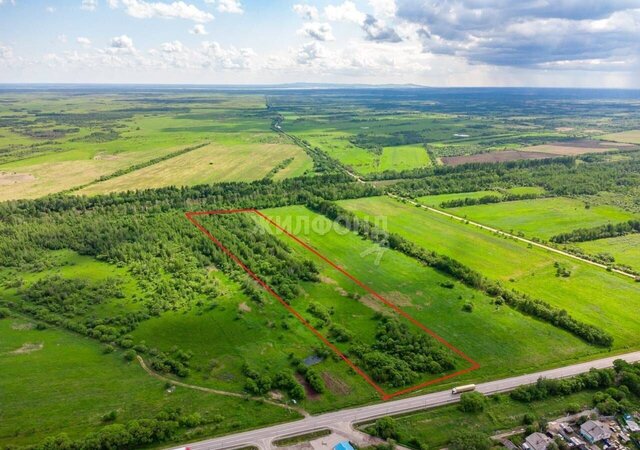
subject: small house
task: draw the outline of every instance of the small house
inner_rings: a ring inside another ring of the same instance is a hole
[[[531,450],[547,450],[548,445],[552,443],[552,440],[546,435],[542,433],[536,432],[526,437],[525,442]]]
[[[581,425],[580,430],[581,435],[591,444],[610,438],[612,434],[609,426],[599,421],[595,420],[589,420]]]

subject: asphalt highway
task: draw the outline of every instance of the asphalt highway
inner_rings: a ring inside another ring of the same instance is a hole
[[[285,437],[309,433],[320,429],[344,429],[344,425],[364,422],[388,415],[395,415],[434,407],[457,402],[460,395],[453,395],[450,390],[438,392],[365,406],[337,411],[309,417],[296,421],[214,438],[185,445],[191,450],[220,449],[231,449],[251,445],[255,445],[261,448],[269,448],[273,440]],[[586,372],[591,368],[602,368],[611,367],[615,359],[623,359],[629,362],[635,362],[640,361],[640,352],[634,352],[549,370],[478,384],[476,390],[485,394],[494,394],[512,390],[520,386],[534,383],[541,377],[552,379],[570,377]]]

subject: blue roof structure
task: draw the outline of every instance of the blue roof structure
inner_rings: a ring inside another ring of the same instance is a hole
[[[353,446],[349,443],[351,442],[345,440],[337,444],[334,448],[334,450],[354,450]]]

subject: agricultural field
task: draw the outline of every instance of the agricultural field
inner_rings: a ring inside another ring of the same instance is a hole
[[[151,423],[176,429],[142,444],[156,447],[239,431],[328,411],[567,365],[640,348],[636,312],[640,306],[637,282],[596,267],[517,242],[385,196],[385,191],[405,196],[481,223],[543,240],[559,233],[636,218],[639,153],[635,150],[610,154],[560,155],[538,152],[544,159],[511,161],[511,152],[521,158],[533,146],[591,148],[574,142],[634,127],[639,117],[633,101],[601,102],[602,93],[563,96],[556,91],[389,89],[238,90],[117,88],[0,92],[0,374],[0,435],[0,446],[32,445],[63,431],[92,449],[116,431]],[[574,245],[589,253],[611,253],[619,264],[638,265],[636,234]],[[443,430],[419,435],[430,445],[439,445],[456,413],[448,410],[444,417],[424,416]],[[514,306],[507,294],[512,291],[546,302],[546,315]],[[377,224],[379,230],[365,230],[342,220],[340,207]],[[523,411],[506,400],[510,413],[489,412],[501,427]],[[479,273],[474,285],[459,266],[424,249],[448,256]],[[449,158],[475,159],[496,163],[454,167]],[[216,244],[216,238],[247,267],[248,272]],[[232,214],[194,214],[222,210],[246,211]],[[488,418],[478,418],[479,426],[491,428]],[[402,427],[418,426],[409,417]],[[607,141],[602,148],[622,148]]]
[[[597,140],[574,140],[576,141],[554,142],[546,144],[527,147],[523,147],[522,151],[526,152],[543,153],[554,155],[568,156],[572,156],[595,153],[601,153],[619,150],[628,150],[636,148],[632,144],[608,142]]]
[[[560,197],[554,197],[503,202],[499,203],[468,206],[446,209],[453,214],[462,217],[509,232],[523,233],[527,238],[535,237],[546,240],[558,234],[571,231],[578,228],[585,228],[594,227],[611,223],[620,223],[638,216],[613,206],[603,205],[592,206],[579,199]]]
[[[166,94],[157,98],[131,94],[114,93],[110,95],[67,98],[53,94],[43,98],[36,95],[24,101],[23,96],[7,96],[0,107],[0,195],[0,201],[19,198],[36,198],[47,194],[79,188],[108,178],[110,182],[91,187],[85,193],[98,193],[118,190],[204,183],[233,180],[248,181],[259,179],[269,174],[276,179],[313,173],[312,161],[301,149],[274,134],[270,129],[271,119],[265,112],[264,96],[237,96],[225,94],[206,94],[195,97]],[[193,154],[188,150],[207,144],[207,148]],[[123,180],[118,179],[123,172],[129,172]]]
[[[247,136],[222,135],[216,136],[216,142],[180,155],[111,179],[93,184],[78,191],[79,194],[94,194],[171,186],[184,186],[233,181],[251,181],[265,177],[277,166],[284,162],[286,166],[276,172],[274,178],[279,179],[292,176],[301,176],[313,171],[313,163],[301,148],[288,142],[276,135],[259,135]]]
[[[637,324],[631,305],[640,301],[637,284],[631,279],[606,272],[602,269],[536,248],[528,248],[527,244],[493,234],[470,225],[385,197],[370,198],[341,201],[340,205],[361,217],[388,216],[388,231],[399,234],[422,247],[451,257],[492,279],[497,280],[525,294],[571,312],[573,316],[591,324],[604,326],[614,337],[614,349],[633,348],[638,345]],[[570,276],[560,276],[559,267],[569,270]]]
[[[616,142],[628,143],[633,144],[640,144],[640,130],[631,130],[629,131],[625,131],[617,133],[613,133],[600,136],[600,139]]]
[[[529,365],[554,365],[555,353],[561,348],[562,358],[580,358],[597,351],[569,334],[505,308],[497,308],[487,296],[457,283],[450,287],[447,277],[430,268],[421,265],[411,258],[360,238],[355,234],[302,207],[288,207],[263,211],[267,216],[295,231],[296,224],[307,223],[313,224],[309,229],[301,228],[297,235],[324,255],[329,255],[333,261],[376,291],[473,358],[481,365],[480,369],[463,377],[476,380],[519,372]],[[335,298],[330,304],[338,312],[341,304],[354,302],[342,291],[353,292],[353,283],[334,269],[321,272],[323,283],[308,292],[311,298]],[[347,323],[353,324],[353,333],[360,335],[354,320],[360,314],[371,315],[363,306],[375,311],[385,311],[384,307],[369,295],[362,295],[361,291],[359,300],[344,317]],[[313,295],[326,287],[321,285],[328,284],[335,294]],[[472,313],[464,311],[463,305],[470,301],[475,305]],[[565,342],[551,351],[552,341]],[[517,326],[521,331],[514,337],[510,331]],[[509,367],[504,366],[505,359],[511,361]],[[332,230],[327,233],[318,233],[317,230]],[[479,333],[487,339],[477,340]]]
[[[587,253],[595,255],[602,253],[608,254],[614,257],[616,263],[628,266],[637,271],[640,271],[640,234],[635,233],[623,236],[576,243],[571,244],[581,249]]]

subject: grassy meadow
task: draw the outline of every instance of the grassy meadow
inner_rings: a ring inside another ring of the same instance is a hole
[[[600,268],[537,248],[530,248],[524,243],[494,234],[432,212],[385,197],[372,197],[338,202],[340,205],[362,217],[384,216],[388,218],[388,231],[399,234],[425,248],[451,257],[492,279],[497,280],[519,291],[568,311],[576,318],[603,328],[614,336],[614,348],[619,350],[637,347],[640,343],[635,312],[640,305],[640,287],[631,279],[610,273]],[[556,261],[572,273],[568,278],[557,276]]]
[[[583,358],[597,351],[566,332],[503,307],[495,307],[487,296],[455,282],[452,287],[448,284],[449,278],[398,252],[390,250],[367,241],[303,207],[296,206],[264,210],[265,214],[288,229],[343,268],[480,363],[481,369],[464,377],[476,380],[522,372],[531,367],[551,366],[573,358]],[[321,298],[337,310],[348,308],[343,318],[358,335],[367,333],[366,322],[356,321],[359,314],[371,315],[373,310],[381,310],[381,304],[368,296],[360,297],[358,301],[344,296],[343,290],[353,291],[355,285],[343,275],[324,264],[322,268],[323,283],[308,292],[311,298]],[[473,313],[464,312],[462,306],[470,300],[474,305]],[[310,229],[296,227],[301,223],[311,223]],[[294,251],[309,252],[292,243]],[[330,230],[324,234],[317,230]],[[433,389],[443,389],[442,384]],[[325,294],[313,295],[324,290]],[[322,263],[315,257],[313,262]],[[328,290],[322,284],[333,288]],[[519,333],[512,333],[517,328]]]
[[[204,94],[200,97],[174,96],[141,98],[133,95],[92,96],[68,98],[51,94],[50,96],[7,101],[0,106],[0,116],[7,117],[9,124],[0,128],[0,201],[21,198],[34,198],[83,186],[121,170],[160,160],[154,164],[88,188],[84,193],[100,193],[131,189],[228,181],[248,181],[260,179],[285,160],[292,158],[291,162],[274,175],[275,180],[313,172],[312,161],[301,149],[275,135],[270,129],[271,119],[265,112],[264,96],[237,96],[225,94]],[[211,143],[208,147],[171,158],[173,152],[204,143]]]
[[[570,244],[579,248],[590,254],[606,253],[612,255],[615,259],[616,263],[628,266],[637,271],[640,271],[640,234],[636,233],[618,237],[602,239],[591,241]]]
[[[598,137],[604,140],[618,142],[636,144],[640,144],[640,130],[631,130],[615,133],[608,134]]]
[[[189,440],[200,436],[226,433],[248,425],[257,426],[293,419],[298,415],[281,408],[261,403],[211,394],[180,387],[171,392],[166,391],[165,383],[150,376],[135,362],[125,362],[120,351],[105,355],[101,345],[94,340],[56,329],[38,330],[30,319],[11,317],[0,320],[0,365],[3,375],[0,380],[0,446],[33,444],[47,436],[65,432],[71,437],[80,437],[105,425],[101,417],[112,411],[116,411],[118,424],[130,420],[154,416],[166,407],[177,407],[188,413],[199,412],[204,419],[204,424],[179,436],[179,440]]]
[[[579,228],[589,228],[612,223],[619,223],[638,217],[633,214],[613,206],[605,205],[598,205],[592,206],[582,200],[562,197],[553,197],[468,206],[447,209],[448,212],[473,221],[509,232],[522,232],[527,238],[535,237],[547,240],[555,235]]]

